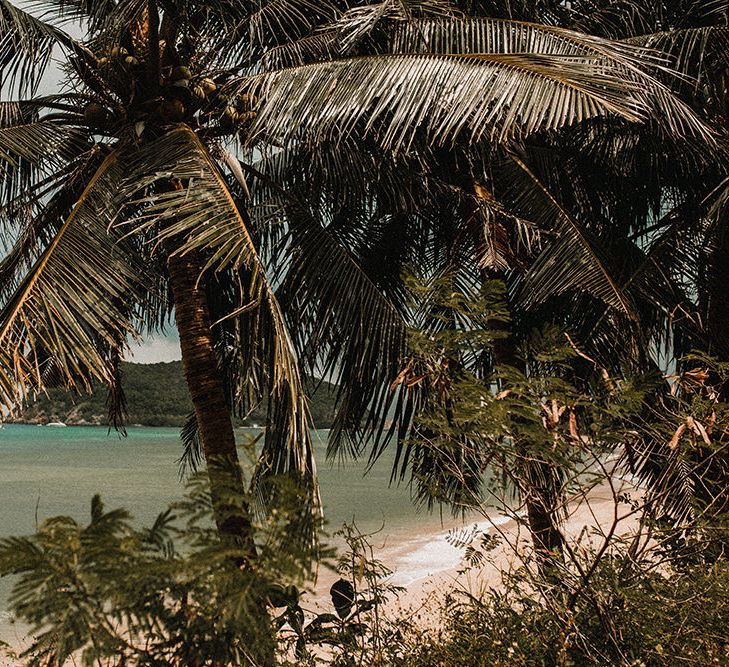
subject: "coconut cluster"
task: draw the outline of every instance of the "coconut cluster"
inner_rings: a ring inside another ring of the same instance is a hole
[[[222,90],[221,83],[210,77],[194,73],[187,65],[164,66],[156,94],[149,94],[146,100],[144,93],[150,89],[145,84],[146,64],[122,46],[116,46],[97,61],[99,73],[106,78],[127,81],[131,92],[131,119],[136,122],[150,119],[160,121],[164,124],[184,122],[191,122],[197,125],[206,125],[212,122],[225,126],[232,130],[239,131],[252,123],[256,116],[255,108],[259,99],[254,95],[244,94],[232,99]],[[89,125],[99,127],[110,123],[115,115],[108,109],[95,101],[84,107],[84,118]]]
[[[187,66],[180,65],[171,68],[163,89],[167,107],[167,120],[179,121],[200,111],[202,121],[209,121],[217,118],[222,122],[232,126],[239,126],[251,123],[256,117],[254,109],[259,99],[253,95],[243,94],[232,100],[214,79],[204,76],[195,76]]]

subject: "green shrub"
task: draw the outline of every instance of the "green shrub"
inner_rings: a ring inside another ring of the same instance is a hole
[[[397,664],[401,667],[550,667],[556,665],[580,667],[610,665],[656,667],[727,665],[729,660],[729,564],[725,560],[678,569],[668,566],[661,570],[639,571],[626,555],[605,559],[590,581],[589,588],[574,604],[566,594],[539,596],[524,577],[507,577],[505,589],[479,598],[453,591],[442,611],[442,626],[437,635],[414,631],[409,636],[404,657]]]

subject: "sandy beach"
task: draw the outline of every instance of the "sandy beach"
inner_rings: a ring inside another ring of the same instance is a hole
[[[438,569],[434,566],[428,574],[407,584],[405,592],[391,606],[390,613],[417,614],[422,618],[436,614],[447,592],[457,590],[467,592],[477,597],[488,590],[500,588],[502,574],[522,566],[522,556],[531,549],[531,541],[526,527],[516,520],[497,516],[493,523],[485,521],[478,527],[490,535],[497,534],[500,539],[499,545],[489,553],[486,561],[478,567],[468,568],[462,557],[462,549],[452,555],[453,560],[448,568]],[[607,533],[615,525],[615,535],[625,537],[634,533],[638,526],[637,514],[633,514],[627,504],[619,503],[616,516],[616,505],[604,488],[594,492],[589,498],[571,506],[567,520],[564,525],[565,538],[574,550],[583,550],[587,547],[598,548],[603,544]]]
[[[385,582],[405,589],[387,606],[386,613],[394,617],[401,615],[429,617],[432,623],[444,596],[450,591],[461,590],[477,596],[490,588],[499,588],[503,573],[521,566],[523,557],[532,547],[527,529],[517,517],[519,509],[508,515],[495,513],[487,518],[480,517],[427,533],[417,530],[402,534],[396,544],[373,544],[374,556],[393,572]],[[616,480],[614,490],[607,484],[595,488],[586,496],[568,503],[563,531],[568,544],[576,551],[600,547],[611,530],[617,538],[634,534],[638,527],[638,516],[624,500],[616,502],[616,497],[627,493],[636,498],[641,494],[630,480]],[[453,535],[475,535],[474,545],[478,545],[478,535],[483,534],[497,537],[498,544],[478,567],[469,568],[464,559],[464,546],[453,546]],[[304,598],[304,607],[313,611],[331,610],[328,589],[338,576],[330,570],[322,569],[314,590]]]

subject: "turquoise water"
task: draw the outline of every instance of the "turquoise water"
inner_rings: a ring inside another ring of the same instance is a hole
[[[149,525],[161,510],[182,497],[185,484],[179,480],[177,462],[182,450],[177,428],[130,428],[125,439],[100,427],[75,427],[57,428],[42,426],[6,425],[0,433],[0,538],[32,534],[37,523],[51,516],[69,515],[83,522],[88,521],[91,497],[98,492],[108,509],[123,507],[129,510],[138,525]],[[411,500],[407,485],[390,486],[389,481],[394,451],[387,452],[365,476],[366,461],[331,465],[325,461],[326,433],[316,432],[315,445],[323,503],[330,533],[353,519],[362,532],[378,531],[371,540],[377,556],[395,572],[392,582],[405,585],[431,573],[454,566],[461,555],[446,541],[445,530],[463,525],[453,520],[442,522],[439,516],[417,511]],[[12,583],[9,579],[0,579],[0,639],[16,646],[26,646],[24,625],[14,623],[7,611],[7,599]],[[328,591],[327,577],[335,576],[322,570],[319,583]],[[251,434],[247,428],[237,432],[241,445]]]
[[[37,522],[54,515],[69,515],[81,521],[87,521],[92,496],[99,492],[108,508],[121,507],[129,509],[138,524],[149,524],[169,503],[179,499],[184,491],[184,484],[179,481],[177,463],[181,450],[177,428],[130,428],[125,439],[100,427],[75,427],[57,428],[42,426],[6,425],[0,433],[0,537],[31,534]],[[316,449],[322,496],[330,532],[346,521],[356,520],[359,529],[368,532],[386,526],[375,540],[383,547],[394,544],[404,536],[442,529],[439,517],[418,512],[413,505],[406,485],[390,487],[389,480],[393,453],[387,452],[365,477],[365,462],[330,465],[325,461],[326,433],[315,433]],[[0,609],[4,608],[8,584],[0,580]],[[247,436],[246,430],[238,430],[239,439],[242,443]]]
[[[147,523],[170,502],[179,499],[184,490],[184,484],[179,481],[177,461],[182,451],[177,428],[129,428],[127,437],[123,438],[100,427],[77,427],[57,428],[41,426],[6,425],[0,433],[0,536],[23,534],[33,531],[36,520],[59,514],[66,514],[81,519],[86,518],[92,494],[100,493],[108,507],[122,506],[130,510],[138,521]],[[425,517],[414,510],[406,486],[388,488],[391,460],[384,457],[365,478],[365,462],[331,465],[325,462],[325,433],[315,433],[316,451],[325,510],[332,527],[354,518],[367,530],[386,520],[396,526]],[[240,443],[246,438],[246,429],[238,431]]]

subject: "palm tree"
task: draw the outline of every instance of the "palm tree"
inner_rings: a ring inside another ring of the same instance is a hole
[[[112,420],[116,423],[124,406],[117,368],[129,337],[161,328],[173,309],[180,334],[185,374],[192,395],[199,439],[208,462],[220,535],[236,538],[250,555],[254,552],[248,507],[240,499],[244,497],[230,410],[248,408],[250,396],[270,395],[269,425],[259,477],[290,472],[308,488],[312,503],[316,497],[308,412],[296,358],[275,297],[257,253],[239,182],[222,172],[229,155],[221,137],[232,136],[247,123],[247,114],[228,104],[210,74],[226,79],[231,47],[256,51],[309,26],[268,26],[268,12],[171,5],[161,9],[156,3],[48,3],[47,18],[57,22],[80,19],[89,31],[82,44],[56,26],[4,2],[0,8],[0,79],[4,96],[18,98],[0,103],[0,130],[3,188],[1,211],[9,249],[1,265],[3,305],[0,328],[0,392],[4,406],[12,409],[32,393],[57,384],[85,392],[98,380],[110,386]],[[212,324],[232,299],[246,311],[246,326],[238,322],[232,343],[213,332]],[[40,96],[37,90],[54,48],[61,49],[66,82],[58,92]],[[218,231],[235,236],[235,247],[224,256],[203,238]],[[232,502],[222,476],[233,469],[237,501]],[[224,373],[234,367],[241,387],[230,385]],[[231,348],[237,357],[223,359]]]
[[[0,315],[0,397],[8,408],[57,383],[84,392],[97,380],[109,385],[115,416],[123,404],[117,369],[128,337],[159,329],[174,308],[200,443],[207,461],[238,465],[230,413],[245,413],[265,396],[269,399],[266,439],[254,482],[261,499],[276,491],[265,479],[287,472],[307,490],[306,512],[316,506],[315,470],[301,365],[335,371],[340,382],[340,411],[332,442],[360,449],[363,436],[393,434],[383,427],[389,409],[394,405],[402,443],[420,399],[412,392],[389,390],[403,359],[407,316],[398,266],[418,253],[431,270],[465,261],[461,276],[482,276],[495,268],[516,281],[522,261],[511,245],[548,231],[558,242],[533,246],[544,250],[523,280],[555,265],[548,287],[529,297],[537,303],[585,283],[588,298],[607,305],[612,327],[635,316],[632,302],[610,271],[589,230],[553,197],[523,156],[573,136],[598,142],[603,122],[632,130],[648,123],[685,142],[708,142],[706,125],[656,77],[665,74],[662,62],[640,48],[550,26],[469,16],[439,2],[344,7],[307,0],[265,3],[43,0],[48,13],[40,19],[0,0],[0,84],[8,101],[0,104],[1,213],[9,249],[1,265],[3,309]],[[227,495],[215,466],[209,466],[219,531],[254,552],[248,507]],[[54,47],[61,51],[66,83],[54,94],[37,94]],[[81,42],[59,28],[66,20],[81,20],[88,32]],[[561,271],[566,253],[574,253],[573,270]],[[376,436],[374,456],[385,441]]]
[[[656,349],[670,339],[673,355],[706,339],[691,284],[684,279],[702,264],[680,242],[706,225],[704,199],[725,177],[721,137],[717,145],[687,118],[699,116],[720,138],[725,131],[704,98],[714,99],[721,60],[726,57],[726,26],[721,23],[669,35],[635,35],[626,43],[608,42],[555,27],[573,27],[579,2],[567,13],[561,2],[537,17],[532,3],[524,3],[522,15],[504,11],[503,3],[487,3],[479,11],[501,12],[499,19],[463,16],[458,20],[400,14],[392,6],[364,27],[366,8],[339,21],[350,34],[349,52],[368,59],[368,76],[377,76],[371,59],[405,53],[539,53],[546,57],[601,57],[628,58],[630,71],[648,69],[664,82],[649,123],[626,122],[625,117],[573,118],[558,129],[504,136],[490,126],[490,135],[431,138],[423,125],[411,133],[405,119],[418,118],[420,108],[408,107],[398,115],[400,136],[368,117],[365,140],[341,130],[338,102],[317,93],[335,87],[338,73],[317,62],[265,78],[291,79],[274,106],[256,121],[258,129],[267,122],[285,148],[251,166],[253,204],[262,212],[275,210],[275,224],[287,227],[285,264],[278,294],[298,329],[298,346],[312,369],[332,371],[340,386],[340,412],[329,443],[332,454],[344,448],[357,456],[372,437],[371,458],[376,458],[392,437],[399,443],[395,477],[414,470],[416,481],[446,474],[450,461],[439,462],[428,448],[411,444],[413,418],[424,406],[423,385],[391,387],[403,370],[407,325],[413,322],[401,280],[403,266],[414,264],[423,275],[436,275],[456,270],[457,284],[468,287],[500,275],[508,283],[515,332],[496,349],[496,361],[522,365],[515,351],[534,326],[552,321],[568,328],[595,364],[579,359],[575,372],[585,380],[599,368],[619,378],[625,372],[656,369]],[[560,544],[554,497],[550,489],[528,509],[545,552]],[[445,98],[433,70],[431,103],[436,106]],[[288,99],[305,122],[286,122]],[[720,17],[706,3],[694,6],[695,15]],[[702,90],[674,71],[709,81]],[[453,488],[456,506],[474,490]],[[426,326],[441,328],[444,314],[438,311]],[[308,89],[306,80],[311,72],[322,78]],[[552,26],[523,23],[540,17]],[[633,32],[647,28],[646,19],[635,23]],[[634,43],[661,51],[632,50]],[[353,126],[360,108],[349,107]],[[437,130],[447,134],[448,122],[443,119]],[[552,478],[551,470],[536,471],[537,476]],[[384,94],[374,85],[374,104]],[[427,500],[428,483],[419,489]],[[699,61],[703,70],[688,69]]]

